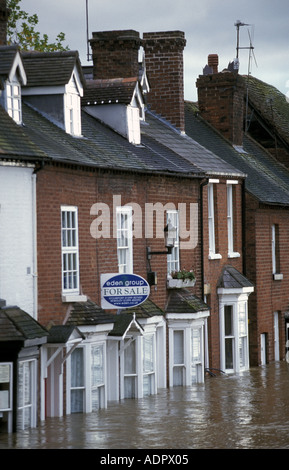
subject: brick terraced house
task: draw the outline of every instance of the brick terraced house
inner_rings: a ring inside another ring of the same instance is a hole
[[[287,259],[288,243],[289,174],[285,165],[286,143],[288,107],[285,96],[272,87],[252,77],[244,77],[227,69],[217,72],[218,57],[214,53],[208,57],[209,73],[199,76],[197,81],[198,95],[198,107],[191,103],[186,103],[186,133],[247,175],[244,185],[243,208],[243,239],[244,243],[243,272],[253,283],[255,288],[249,299],[249,313],[250,365],[266,364],[273,361],[284,360],[287,349],[288,335],[288,267]],[[248,83],[249,108],[246,112]],[[249,120],[251,125],[244,126]]]
[[[89,412],[105,406],[112,400],[141,397],[156,393],[159,388],[203,382],[206,368],[220,368],[226,356],[235,357],[226,369],[237,372],[249,368],[249,351],[247,325],[247,302],[254,285],[243,275],[242,194],[245,175],[184,133],[183,61],[182,57],[185,40],[183,32],[147,33],[141,41],[138,33],[131,30],[95,33],[91,41],[95,68],[99,70],[97,43],[101,43],[101,50],[116,50],[111,59],[127,54],[127,68],[119,70],[116,61],[111,75],[84,77],[77,52],[45,53],[21,53],[21,61],[26,78],[20,87],[22,121],[16,125],[7,112],[4,119],[19,130],[33,147],[38,157],[33,166],[36,204],[31,205],[37,228],[37,251],[37,276],[33,270],[33,278],[37,285],[37,312],[35,318],[43,333],[38,393],[35,385],[34,402],[29,405],[35,411],[37,392],[40,396],[40,418],[76,412]],[[101,289],[101,275],[107,273],[135,273],[150,281],[150,296],[144,303],[131,310],[112,311],[102,308]],[[177,86],[179,105],[160,109],[157,101],[149,98],[153,87],[161,97]],[[153,57],[156,50],[169,65],[180,72],[157,77]],[[166,251],[163,229],[170,224],[176,228],[177,235],[171,254]],[[194,270],[195,279],[179,288],[175,286],[174,272]],[[235,319],[234,340],[226,341],[225,320],[230,315]],[[138,49],[142,45],[145,51],[145,69],[139,70]],[[215,185],[217,185],[218,218],[215,217]],[[20,297],[17,303],[21,309],[27,308]],[[227,205],[232,209],[230,223],[227,217]],[[8,303],[16,303],[16,291]],[[1,287],[0,297],[5,299],[6,293]],[[14,411],[18,414],[18,404],[15,398]],[[210,296],[210,308],[205,300],[205,296]],[[223,305],[220,319],[219,300]],[[242,348],[238,339],[242,334]],[[220,230],[215,232],[216,223]]]
[[[249,81],[230,68],[218,73],[216,54],[210,57],[205,73],[197,79],[198,105],[183,102],[183,52],[186,42],[182,31],[144,33],[142,38],[135,30],[94,32],[90,41],[94,66],[82,68],[77,52],[21,53],[15,46],[7,47],[2,33],[0,52],[0,251],[0,424],[9,431],[37,425],[37,402],[41,418],[79,412],[90,412],[125,398],[138,398],[157,393],[158,389],[204,382],[206,373],[219,369],[228,373],[239,373],[251,366],[284,359],[288,337],[287,259],[288,231],[289,175],[286,160],[288,127],[282,116],[286,115],[288,104],[279,93],[266,95],[268,89],[251,76]],[[135,308],[107,309],[103,303],[101,281],[103,274],[136,274],[149,282],[151,295]],[[165,244],[165,228],[172,227],[176,236],[171,251]],[[7,18],[6,2],[0,2],[1,29]],[[249,107],[246,113],[245,100],[247,82],[249,86]],[[174,277],[183,272],[193,279],[184,281]],[[139,50],[143,48],[143,61],[139,64]]]

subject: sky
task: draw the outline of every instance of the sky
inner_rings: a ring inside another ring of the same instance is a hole
[[[289,0],[127,0],[21,0],[20,7],[30,14],[37,13],[39,21],[36,29],[42,34],[47,34],[50,42],[54,42],[58,33],[65,33],[65,44],[72,50],[78,50],[82,65],[87,65],[87,36],[86,3],[88,7],[88,35],[90,39],[93,31],[103,31],[129,29],[137,30],[142,38],[143,32],[154,32],[179,30],[184,32],[187,41],[184,51],[184,78],[185,100],[197,101],[196,80],[203,70],[209,54],[219,54],[219,71],[225,69],[236,56],[237,36],[236,22],[240,21],[247,26],[240,26],[239,47],[240,74],[250,74],[275,87],[289,98]]]

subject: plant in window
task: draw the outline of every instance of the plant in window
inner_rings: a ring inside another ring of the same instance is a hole
[[[190,280],[191,281],[195,280],[195,275],[193,271],[194,270],[189,270],[189,271],[184,268],[183,269],[176,271],[172,271],[171,275],[172,279],[186,280]]]

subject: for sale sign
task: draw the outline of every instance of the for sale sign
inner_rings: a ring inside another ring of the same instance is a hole
[[[101,274],[101,305],[103,309],[123,309],[137,306],[144,302],[148,297],[150,293],[150,287],[147,281],[143,278],[135,274]]]

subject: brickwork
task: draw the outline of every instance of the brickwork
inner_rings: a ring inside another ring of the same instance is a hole
[[[143,45],[145,52],[145,60],[147,73],[150,85],[150,92],[148,95],[148,104],[152,110],[159,114],[170,122],[182,131],[184,130],[184,89],[183,66],[183,52],[186,42],[183,32],[177,31],[172,32],[150,33],[143,33]]]
[[[244,102],[244,79],[236,73],[224,71],[220,73],[211,74],[199,77],[196,83],[198,90],[198,103],[200,112],[203,118],[211,124],[231,142],[236,145],[242,145],[243,141],[243,124]]]
[[[38,258],[39,320],[45,327],[52,323],[62,325],[71,305],[62,302],[61,291],[61,228],[60,209],[61,205],[74,205],[78,207],[80,271],[81,292],[100,305],[100,273],[118,272],[116,241],[113,237],[96,239],[91,236],[90,229],[92,223],[98,216],[90,214],[91,207],[98,202],[106,203],[110,209],[110,228],[112,234],[113,218],[112,220],[113,195],[121,197],[121,204],[138,203],[142,210],[142,237],[133,239],[133,258],[134,272],[146,278],[148,266],[146,255],[146,246],[150,246],[152,251],[165,251],[164,240],[153,237],[145,239],[145,204],[158,202],[162,204],[173,203],[177,209],[179,203],[186,203],[189,212],[190,202],[199,203],[199,180],[183,179],[181,183],[178,179],[157,176],[151,177],[124,174],[100,173],[47,166],[37,174],[38,200]],[[164,309],[166,304],[167,296],[166,282],[167,260],[166,255],[153,255],[151,259],[151,270],[157,272],[158,282],[156,287],[152,286],[150,298]],[[194,291],[197,295],[201,296],[201,285],[200,242],[196,248],[189,250],[181,250],[181,266],[194,269],[197,279]],[[189,229],[189,213],[187,213],[187,223]]]
[[[138,53],[141,43],[139,33],[133,30],[117,31],[97,32],[93,32],[93,37],[90,41],[93,59],[93,75],[94,79],[106,79],[119,78],[138,77],[139,73],[138,57]]]
[[[289,239],[289,228],[288,209],[269,208],[264,206],[259,207],[254,199],[247,195],[246,201],[247,211],[246,251],[247,267],[247,275],[255,284],[255,291],[249,298],[250,353],[250,359],[251,365],[260,365],[261,360],[260,349],[261,349],[260,340],[261,334],[265,333],[267,336],[267,362],[275,361],[274,344],[275,340],[274,329],[274,312],[279,312],[279,326],[280,358],[284,360],[285,352],[285,343],[284,314],[288,311],[289,269],[289,262],[287,256],[282,256],[287,250]],[[282,280],[274,280],[272,272],[272,239],[271,228],[273,224],[279,225],[279,231],[280,273],[284,275]]]
[[[234,197],[234,251],[239,253],[240,257],[228,258],[228,241],[227,218],[227,184],[225,179],[220,179],[218,183],[214,184],[215,202],[215,228],[216,252],[222,256],[220,259],[209,259],[208,209],[207,186],[203,187],[203,212],[204,228],[203,232],[204,260],[204,277],[206,300],[210,308],[209,327],[209,359],[210,367],[220,368],[220,341],[219,318],[219,298],[217,292],[218,282],[224,266],[229,264],[235,267],[239,272],[243,272],[243,261],[242,254],[243,250],[242,229],[242,182],[235,186]]]

